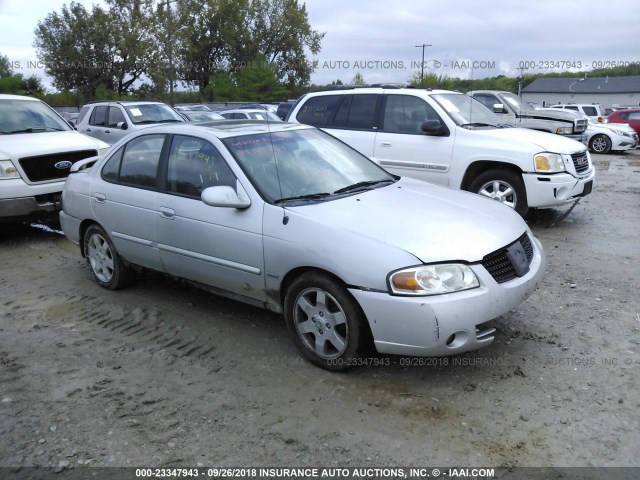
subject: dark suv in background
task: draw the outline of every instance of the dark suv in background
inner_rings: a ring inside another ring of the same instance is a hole
[[[118,141],[129,133],[147,125],[163,123],[184,122],[183,118],[169,106],[161,102],[153,101],[97,101],[86,104],[80,111],[76,124],[77,130],[81,133],[101,140],[111,145]]]

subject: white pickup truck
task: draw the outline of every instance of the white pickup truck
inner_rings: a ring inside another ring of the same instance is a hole
[[[551,110],[547,109],[536,109],[525,103],[516,95],[510,92],[491,90],[478,90],[467,93],[495,113],[504,123],[512,126],[525,128],[557,134],[585,143],[584,133],[588,126],[586,118],[578,118],[568,112],[558,109]]]

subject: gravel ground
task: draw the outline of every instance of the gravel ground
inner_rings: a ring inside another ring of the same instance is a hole
[[[131,288],[113,293],[94,284],[77,248],[57,232],[26,225],[0,225],[0,467],[47,466],[66,471],[92,466],[291,466],[451,466],[455,465],[508,466],[640,466],[640,303],[638,294],[640,202],[640,149],[626,154],[593,156],[598,172],[595,189],[562,221],[550,227],[566,209],[539,211],[528,220],[535,234],[542,241],[549,261],[545,282],[520,308],[492,322],[499,331],[494,345],[459,357],[434,359],[379,357],[390,364],[356,368],[345,373],[324,372],[302,360],[289,338],[280,316],[211,295],[191,286],[154,274],[144,274]]]

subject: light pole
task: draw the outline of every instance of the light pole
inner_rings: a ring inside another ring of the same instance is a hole
[[[424,63],[425,47],[429,47],[433,45],[429,44],[423,44],[421,45],[417,45],[414,47],[418,48],[422,48],[422,53],[421,72],[420,83],[422,84],[424,76]]]

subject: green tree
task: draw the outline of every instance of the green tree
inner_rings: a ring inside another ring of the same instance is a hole
[[[63,5],[61,13],[51,12],[44,21],[39,22],[35,31],[35,43],[38,59],[45,64],[45,72],[52,77],[54,86],[62,90],[76,90],[88,98],[95,98],[99,86],[118,95],[128,94],[147,71],[154,54],[155,38],[153,32],[155,17],[152,0],[107,0],[107,10],[94,4],[92,11],[88,11],[80,4],[72,1],[69,7]]]
[[[6,56],[0,54],[0,93],[8,93],[12,94],[36,96],[40,97],[45,93],[45,89],[38,76],[32,75],[26,78],[21,74],[14,72],[10,61]]]
[[[286,99],[287,95],[287,91],[280,83],[278,77],[278,68],[275,64],[267,62],[264,57],[259,57],[238,72],[235,76],[238,89],[238,99],[248,101],[277,101]]]
[[[367,84],[363,76],[360,72],[356,72],[351,82],[352,85],[359,86],[363,86],[367,85]]]

